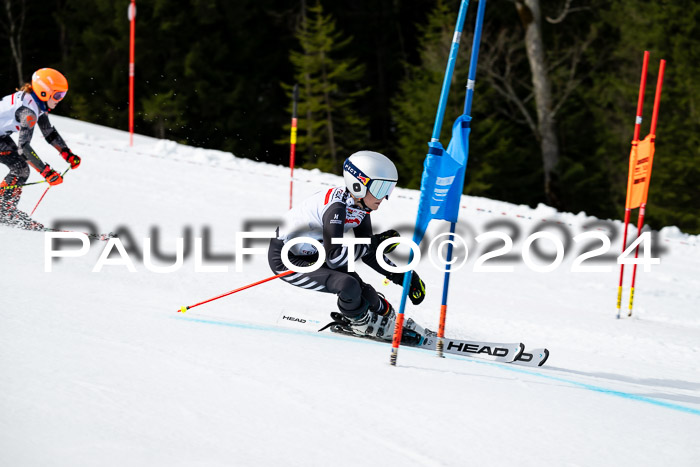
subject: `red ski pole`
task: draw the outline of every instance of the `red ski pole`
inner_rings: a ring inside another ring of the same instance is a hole
[[[51,187],[51,185],[49,185],[42,195],[37,203],[31,212],[30,215],[31,216],[33,215],[38,206],[41,202],[48,191]]]
[[[48,191],[51,187],[53,185],[49,185],[45,191],[42,195],[30,214],[30,216],[32,216]],[[64,177],[70,168],[69,166],[62,174],[61,177]],[[39,183],[41,182],[36,182]]]
[[[290,270],[283,273],[275,275],[236,289],[223,294],[189,306],[183,306],[177,311],[184,313],[188,310],[197,306],[205,304],[232,294],[255,286],[281,277],[289,275],[294,273],[296,271]]]

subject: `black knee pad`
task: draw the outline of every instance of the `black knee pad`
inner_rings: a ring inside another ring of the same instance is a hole
[[[345,302],[357,300],[362,296],[362,284],[357,279],[350,275],[346,274],[339,274],[328,279],[328,285],[330,289],[339,291],[338,294]]]
[[[368,306],[368,302],[362,297],[362,287],[359,281],[355,278],[349,275],[343,275],[341,278],[333,278],[334,284],[331,285],[337,290],[341,290],[338,293],[338,307],[343,314],[350,318],[358,316],[364,313]]]

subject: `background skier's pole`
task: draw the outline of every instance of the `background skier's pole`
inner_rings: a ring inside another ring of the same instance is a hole
[[[258,285],[275,279],[295,273],[293,270],[289,270],[289,271],[269,277],[236,289],[223,294],[189,306],[183,306],[177,311],[183,313],[190,309],[210,302],[238,292]]]
[[[293,185],[293,176],[295,161],[295,149],[297,138],[297,114],[298,92],[298,84],[295,84],[293,91],[293,110],[291,123],[290,146],[290,186],[289,209],[293,208],[292,207]]]
[[[642,114],[647,72],[649,57],[649,52],[645,50],[644,54],[642,71],[639,90],[637,107],[632,144],[632,150],[630,156],[629,170],[632,172],[636,163],[637,148],[642,120]],[[622,251],[624,252],[626,248],[627,239],[631,210],[630,206],[632,186],[631,174],[628,174],[628,180],[624,224]],[[621,263],[618,289],[617,302],[617,318],[620,319],[621,301],[623,284],[624,264]]]
[[[665,68],[665,60],[661,60],[657,82],[654,104],[653,105],[652,117],[650,129],[651,144],[650,148],[651,152],[649,155],[650,159],[647,178],[643,198],[638,217],[637,236],[641,235],[644,223],[644,219],[648,195],[653,159],[653,154],[655,142],[655,134],[658,116],[658,111],[659,107]],[[628,317],[632,315],[633,304],[636,276],[637,264],[634,264],[633,269],[628,313]],[[638,258],[639,245],[637,245],[635,252],[635,258]]]

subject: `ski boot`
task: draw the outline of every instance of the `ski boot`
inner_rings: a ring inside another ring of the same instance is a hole
[[[9,185],[3,180],[0,184],[0,223],[28,230],[43,230],[44,226],[30,218],[28,214],[16,208],[22,193],[22,188],[18,187],[11,189],[2,189]]]
[[[364,311],[359,314],[356,318],[349,318],[343,314],[338,312],[332,312],[331,317],[333,321],[319,330],[319,332],[329,328],[334,332],[350,334],[360,337],[366,337],[388,341],[392,341],[396,317],[394,310],[390,303],[385,298],[380,294],[380,301],[377,309],[373,311],[369,310],[367,302],[363,302]]]
[[[27,230],[33,230],[40,231],[45,229],[44,225],[34,220],[26,213],[16,208],[6,201],[0,200],[0,224],[21,228]]]
[[[352,330],[356,335],[372,337],[392,341],[396,318],[396,314],[392,306],[385,298],[382,294],[379,294],[379,303],[375,310],[368,309],[364,315],[354,320],[350,320],[350,326]]]
[[[437,338],[437,333],[421,326],[416,323],[412,318],[408,318],[404,324],[402,331],[402,338],[401,342],[403,345],[416,346],[425,345],[426,342]]]

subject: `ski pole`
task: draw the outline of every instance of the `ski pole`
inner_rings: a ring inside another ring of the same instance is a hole
[[[0,188],[0,189],[5,190],[6,190],[25,187],[43,183],[47,183],[47,181],[45,180],[39,180],[41,181],[30,182],[32,183],[18,184],[1,187]],[[68,169],[65,170],[62,176],[66,173]]]
[[[183,306],[177,311],[184,313],[188,310],[197,306],[205,304],[232,294],[255,286],[281,277],[289,275],[294,273],[296,271],[290,270],[258,281],[236,289],[223,294],[189,306]]]
[[[37,208],[52,185],[49,185],[35,206],[30,214],[30,216],[32,216]],[[70,168],[69,166],[61,175],[62,179],[63,178]],[[40,182],[35,182],[38,183],[42,183]]]
[[[1,187],[0,188],[0,189],[5,190],[19,188],[33,185],[42,183],[46,183],[46,180],[40,180],[42,181],[38,181],[30,183],[18,185],[12,185]]]
[[[33,209],[30,214],[30,216],[32,216],[40,203],[41,202],[51,186],[52,185],[49,185],[42,195],[37,203]]]

